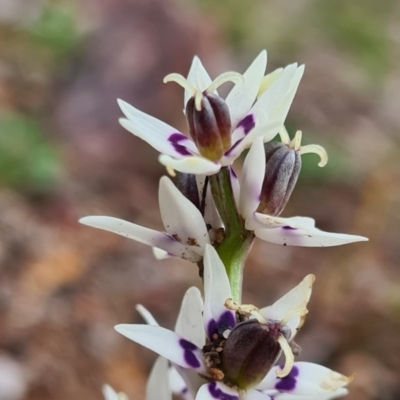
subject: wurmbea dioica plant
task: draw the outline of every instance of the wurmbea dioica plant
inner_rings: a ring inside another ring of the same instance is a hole
[[[127,130],[144,140],[161,153],[159,160],[173,177],[178,174],[175,185],[169,177],[162,177],[159,186],[159,207],[165,231],[160,232],[113,217],[97,216],[81,218],[83,224],[110,231],[151,246],[156,258],[178,257],[197,264],[204,284],[204,299],[198,289],[190,288],[185,295],[174,332],[161,327],[143,306],[137,306],[147,325],[119,325],[114,328],[126,337],[160,354],[152,373],[147,390],[147,399],[170,399],[173,393],[185,399],[206,400],[210,399],[229,400],[244,399],[263,400],[319,400],[340,397],[347,393],[346,386],[352,379],[318,365],[294,360],[299,347],[292,341],[305,320],[314,276],[309,274],[299,284],[271,306],[263,308],[241,304],[242,280],[244,264],[255,237],[278,245],[318,247],[333,246],[367,240],[361,236],[325,232],[316,228],[314,219],[306,217],[280,217],[300,175],[302,154],[313,153],[319,156],[319,166],[323,167],[328,161],[326,151],[319,145],[302,145],[302,134],[299,130],[292,139],[283,125],[305,68],[294,63],[264,76],[267,56],[263,50],[243,75],[233,72],[224,73],[212,80],[196,56],[186,79],[180,74],[169,74],[163,82],[175,82],[184,88],[184,111],[188,124],[188,135],[122,101],[118,102],[125,116],[120,122]],[[239,179],[235,172],[233,163],[247,147],[248,151]],[[218,95],[217,88],[228,80],[235,84],[225,100]],[[106,399],[119,399],[118,395],[108,387],[104,390]],[[276,364],[282,354],[284,362]],[[270,141],[278,136],[279,141]]]

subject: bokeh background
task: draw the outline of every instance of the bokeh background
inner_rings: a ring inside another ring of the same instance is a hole
[[[311,272],[318,275],[307,321],[297,340],[302,347],[301,359],[318,362],[347,374],[356,374],[348,400],[387,400],[400,398],[400,286],[399,251],[400,149],[400,3],[396,0],[218,0],[0,0],[0,400],[101,399],[100,387],[105,381],[129,395],[132,400],[144,398],[145,380],[155,355],[113,332],[114,323],[141,321],[134,306],[142,302],[166,327],[173,327],[182,295],[189,285],[199,284],[196,267],[179,261],[154,261],[149,248],[126,239],[76,224],[79,217],[94,214],[113,215],[155,228],[161,228],[157,198],[158,178],[165,172],[157,162],[157,153],[117,124],[120,113],[114,100],[118,97],[184,130],[181,89],[176,85],[162,85],[162,78],[171,71],[186,74],[194,53],[200,56],[213,76],[225,70],[243,71],[263,47],[269,49],[268,71],[294,61],[306,64],[306,71],[288,119],[289,130],[302,129],[306,143],[322,144],[331,156],[328,166],[320,170],[315,156],[305,156],[301,177],[284,215],[311,215],[322,229],[369,236],[370,242],[334,248],[316,249],[283,247],[257,242],[246,267],[244,301],[262,305],[271,303]]]

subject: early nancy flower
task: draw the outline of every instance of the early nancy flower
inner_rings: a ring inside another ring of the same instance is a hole
[[[192,262],[197,262],[202,259],[206,244],[211,242],[208,233],[203,217],[197,207],[180,192],[169,178],[164,176],[160,179],[159,190],[159,203],[161,216],[165,228],[165,232],[161,232],[137,225],[117,218],[105,216],[91,216],[80,219],[80,223],[90,226],[112,232],[151,246],[158,250],[162,250],[172,256],[179,257]]]
[[[322,147],[314,145],[306,146],[301,146],[301,133],[297,133],[294,140],[290,141],[286,133],[282,133],[284,147],[278,144],[275,151],[279,151],[279,162],[271,161],[274,156],[273,148],[267,147],[267,157],[261,137],[255,140],[245,160],[240,181],[239,212],[245,220],[246,229],[253,231],[258,238],[275,244],[310,247],[325,247],[341,245],[355,242],[369,240],[361,236],[325,232],[315,228],[315,222],[312,218],[304,217],[296,217],[286,218],[278,217],[289,197],[293,188],[299,169],[299,156],[304,153],[314,152],[321,156],[320,166],[325,165],[327,160],[326,154]]]
[[[224,267],[213,246],[207,245],[204,257],[204,286],[205,296],[203,305],[198,289],[192,287],[185,296],[174,332],[156,325],[118,325],[114,328],[121,334],[169,359],[181,374],[193,399],[200,400],[278,399],[285,400],[294,395],[301,399],[309,396],[317,400],[346,394],[346,390],[341,388],[347,385],[350,379],[318,365],[306,363],[295,363],[290,344],[308,312],[306,306],[310,297],[314,275],[309,275],[297,286],[270,307],[259,309],[253,306],[237,305],[231,299],[231,291]],[[286,359],[283,366],[272,367],[282,351]]]
[[[224,73],[212,81],[199,59],[195,56],[187,78],[175,73],[167,76],[163,82],[175,81],[185,89],[184,100],[184,108],[189,127],[189,137],[163,122],[140,111],[120,99],[119,104],[126,118],[120,120],[121,125],[129,131],[144,140],[161,153],[160,162],[170,169],[186,173],[209,175],[217,173],[222,166],[231,165],[244,149],[250,146],[255,137],[262,137],[265,142],[271,140],[279,130],[283,124],[304,71],[304,67],[293,64],[264,77],[267,59],[266,51],[262,51],[242,76],[233,72]],[[217,88],[228,80],[236,83],[224,101],[218,94]]]

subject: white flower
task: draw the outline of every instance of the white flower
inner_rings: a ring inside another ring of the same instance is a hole
[[[91,216],[80,219],[82,224],[112,232],[120,235],[154,247],[157,254],[162,250],[172,256],[179,257],[192,262],[197,262],[201,260],[204,252],[205,246],[210,240],[203,217],[200,212],[176,187],[168,177],[161,177],[159,187],[159,202],[161,217],[165,228],[165,232],[161,232],[137,225],[117,218],[105,216]]]
[[[204,257],[204,282],[205,298],[203,303],[198,289],[192,287],[185,295],[174,332],[156,325],[117,325],[115,329],[128,338],[156,352],[171,361],[184,378],[190,395],[197,400],[231,400],[248,399],[252,400],[293,399],[309,399],[322,400],[344,395],[348,392],[343,387],[347,385],[351,379],[315,364],[307,363],[293,363],[293,354],[288,343],[292,340],[303,322],[307,311],[306,306],[311,294],[311,287],[315,276],[309,275],[296,287],[271,306],[260,310],[253,306],[237,306],[231,300],[231,292],[228,279],[223,265],[213,246],[207,245]],[[213,346],[217,343],[223,358],[224,347],[229,341],[229,337],[244,324],[259,320],[280,327],[279,342],[286,357],[285,366],[273,368],[256,387],[240,388],[224,380],[224,369],[216,368],[213,364]],[[250,319],[244,322],[238,322],[236,312],[243,316],[247,315]],[[151,323],[151,317],[145,318]]]
[[[257,212],[260,202],[266,163],[263,142],[261,138],[257,138],[253,143],[244,163],[240,182],[239,211],[241,215],[245,220],[246,229],[253,231],[257,237],[268,242],[282,245],[310,247],[325,247],[341,245],[361,241],[367,241],[368,239],[362,236],[326,232],[316,228],[314,219],[306,217],[297,217],[285,218],[264,214]]]
[[[237,83],[228,95],[225,101],[228,107],[231,121],[231,132],[230,145],[218,160],[211,160],[202,156],[200,150],[192,139],[165,123],[140,111],[122,100],[118,101],[121,108],[126,118],[120,119],[121,125],[136,136],[144,140],[161,153],[159,160],[164,165],[171,169],[187,173],[210,175],[217,173],[222,166],[231,165],[244,149],[250,146],[255,137],[263,137],[264,141],[271,140],[277,133],[283,124],[304,71],[304,67],[293,63],[264,77],[267,59],[266,51],[262,51],[243,75],[243,79],[238,82],[236,73],[225,73],[212,81],[198,57],[194,57],[187,79],[177,74],[172,74],[165,77],[165,82],[175,81],[185,87],[184,102],[184,108],[191,97],[195,97],[197,102],[206,93],[217,94],[216,89],[222,83],[231,80]]]

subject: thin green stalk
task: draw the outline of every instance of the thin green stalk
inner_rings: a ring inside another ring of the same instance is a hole
[[[242,279],[244,264],[254,239],[253,233],[246,230],[244,226],[244,221],[237,211],[236,203],[234,197],[231,182],[230,171],[228,167],[223,167],[219,173],[210,177],[210,184],[215,204],[225,227],[225,231],[224,240],[216,248],[219,255],[225,266],[230,283],[234,301],[241,302]]]

